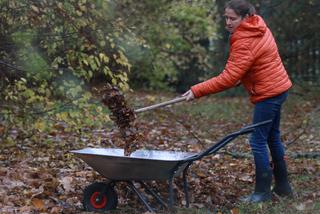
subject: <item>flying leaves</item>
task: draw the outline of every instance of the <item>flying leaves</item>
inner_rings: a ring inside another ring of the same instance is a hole
[[[102,101],[108,107],[112,113],[110,119],[114,121],[120,130],[121,136],[125,142],[124,149],[126,155],[130,155],[134,151],[138,149],[141,145],[139,147],[139,134],[137,130],[134,126],[133,123],[136,117],[134,111],[130,108],[128,106],[125,100],[124,95],[120,92],[118,88],[113,86],[108,85],[103,92],[103,96]],[[121,148],[122,146],[117,145]]]

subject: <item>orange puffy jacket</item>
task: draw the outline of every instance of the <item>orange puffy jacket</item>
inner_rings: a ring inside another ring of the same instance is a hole
[[[231,36],[230,41],[230,53],[224,71],[219,75],[208,80],[191,87],[192,92],[196,98],[209,94],[222,91],[237,85],[240,80],[250,95],[250,99],[253,104],[263,100],[280,94],[288,90],[292,85],[287,73],[282,63],[274,37],[262,18],[258,15],[254,15],[243,20],[236,30]]]

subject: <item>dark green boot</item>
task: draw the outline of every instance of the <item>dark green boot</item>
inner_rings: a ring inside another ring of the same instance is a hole
[[[271,200],[271,196],[272,196],[270,188],[271,188],[272,176],[272,174],[271,169],[270,171],[264,172],[257,172],[256,170],[256,179],[255,188],[254,192],[250,195],[246,197],[239,199],[243,202],[246,202],[257,203],[266,201]]]
[[[293,196],[293,192],[291,187],[288,181],[287,169],[285,160],[281,160],[279,161],[273,162],[273,172],[275,180],[275,185],[272,191],[276,193],[278,195],[282,197],[287,196],[291,197]]]

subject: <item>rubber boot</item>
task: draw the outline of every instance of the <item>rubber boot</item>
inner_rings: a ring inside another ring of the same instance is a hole
[[[250,195],[241,199],[242,202],[246,202],[257,203],[266,201],[271,200],[271,195],[272,197],[271,191],[272,173],[270,169],[269,171],[265,172],[257,172],[256,170],[256,179],[255,188],[254,192]]]
[[[291,187],[288,181],[287,169],[285,160],[281,160],[279,161],[273,162],[273,172],[275,180],[275,185],[272,191],[276,193],[278,195],[282,197],[287,196],[291,197],[293,196],[293,192]]]

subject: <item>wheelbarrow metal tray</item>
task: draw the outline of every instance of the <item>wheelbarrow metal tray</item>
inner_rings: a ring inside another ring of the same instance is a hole
[[[176,172],[173,172],[179,162],[196,154],[194,153],[172,151],[144,150],[138,150],[134,152],[129,156],[124,156],[124,149],[104,148],[85,148],[83,149],[70,151],[79,157],[100,174],[111,180],[164,180],[169,179],[172,175],[176,176],[180,174],[186,166],[188,164],[183,164],[178,168]]]

